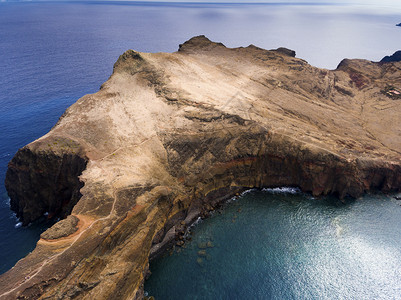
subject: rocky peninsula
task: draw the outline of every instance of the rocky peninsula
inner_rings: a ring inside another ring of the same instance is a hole
[[[43,233],[34,251],[0,277],[0,299],[143,299],[143,285],[150,259],[164,251],[187,226],[226,199],[248,188],[295,186],[316,196],[331,194],[341,197],[358,197],[369,191],[401,191],[401,100],[395,96],[401,89],[401,62],[377,63],[364,60],[343,60],[336,70],[319,69],[296,57],[295,52],[284,48],[269,51],[253,46],[230,49],[199,35],[182,44],[176,53],[144,53],[128,50],[115,63],[113,73],[97,93],[84,96],[68,109],[49,133],[19,150],[9,164],[6,179],[6,187],[11,199],[11,207],[25,225],[45,215],[65,218]]]

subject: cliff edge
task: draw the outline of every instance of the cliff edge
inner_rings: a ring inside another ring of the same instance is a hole
[[[0,277],[0,299],[139,299],[143,297],[143,284],[150,259],[163,251],[186,226],[224,200],[247,188],[296,186],[317,196],[330,194],[357,197],[372,190],[401,191],[401,100],[397,96],[401,89],[401,62],[378,63],[362,60],[343,60],[336,70],[318,69],[295,57],[295,52],[284,48],[269,51],[252,46],[231,49],[200,36],[185,42],[176,53],[140,53],[128,49],[115,63],[113,73],[97,93],[82,97],[64,113],[57,124],[48,134],[19,150],[10,163],[6,178],[6,187],[11,199],[11,207],[26,225],[46,213],[65,218],[41,235],[35,250]]]

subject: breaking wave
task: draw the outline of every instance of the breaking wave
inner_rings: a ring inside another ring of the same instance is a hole
[[[22,226],[22,222],[17,222],[19,223],[16,223],[14,227],[16,228],[20,228]]]
[[[265,188],[261,190],[264,192],[275,194],[300,194],[301,192],[302,191],[298,188],[294,187],[280,187],[276,188]]]

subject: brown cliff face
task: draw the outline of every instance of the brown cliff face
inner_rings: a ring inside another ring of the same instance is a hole
[[[200,36],[180,45],[179,52],[150,54],[127,50],[116,63],[113,74],[98,93],[83,97],[70,107],[52,130],[44,137],[21,149],[11,161],[5,182],[14,208],[26,224],[47,211],[61,216],[72,215],[43,234],[35,250],[0,278],[0,299],[135,299],[143,296],[143,283],[149,259],[161,253],[186,226],[224,200],[245,189],[257,187],[296,186],[317,196],[329,194],[357,197],[371,190],[399,191],[401,187],[401,146],[400,101],[388,94],[390,89],[401,89],[401,63],[380,64],[361,60],[344,60],[335,71],[318,69],[295,57],[295,52],[284,48],[268,51],[253,46],[231,49]]]
[[[46,151],[42,151],[28,146],[20,149],[9,164],[6,176],[5,185],[11,200],[11,209],[16,212],[17,216],[26,225],[42,216],[46,213],[53,217],[65,217],[70,214],[72,209],[81,196],[80,191],[83,185],[78,177],[86,167],[87,159],[73,152],[67,151],[63,153],[57,153],[51,150],[51,147],[60,147],[59,143],[71,148],[78,145],[70,145],[67,140],[56,139],[51,146],[47,146]]]

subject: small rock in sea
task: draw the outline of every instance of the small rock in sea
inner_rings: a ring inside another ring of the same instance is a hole
[[[401,196],[394,196],[394,199],[397,200],[401,200]]]
[[[209,217],[210,215],[210,213],[206,211],[207,212],[202,212],[201,217],[201,219],[205,219]]]
[[[148,280],[152,274],[153,273],[149,270],[148,269],[145,275],[145,280]]]
[[[240,207],[237,211],[240,213],[242,210]]]
[[[212,242],[210,241],[208,241],[206,245],[207,245],[208,248],[213,248],[214,246]]]
[[[198,243],[198,248],[201,249],[206,249],[207,247],[207,243],[203,242],[199,242],[201,243]]]
[[[198,256],[206,256],[207,255],[206,250],[199,250],[198,252]]]
[[[197,262],[201,267],[203,264],[203,259],[201,258],[197,258]]]

